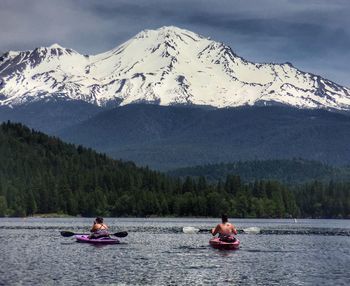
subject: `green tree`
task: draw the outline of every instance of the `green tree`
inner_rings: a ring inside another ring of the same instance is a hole
[[[7,213],[7,202],[5,196],[0,196],[0,217],[4,217]]]

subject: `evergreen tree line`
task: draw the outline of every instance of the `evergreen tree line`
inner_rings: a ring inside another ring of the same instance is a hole
[[[239,175],[243,181],[252,182],[265,179],[276,180],[288,185],[293,185],[305,183],[316,180],[325,183],[332,180],[337,181],[350,181],[350,170],[349,166],[345,167],[338,167],[332,166],[316,161],[307,160],[299,158],[292,159],[272,159],[262,160],[238,161],[231,163],[210,164],[176,169],[167,172],[169,175],[177,177],[184,177],[188,176],[195,177],[203,176],[210,182],[215,182],[219,180],[225,180],[226,176],[230,174],[235,174]]]
[[[197,178],[187,177],[183,179],[174,178],[147,168],[140,168],[131,163],[111,159],[90,149],[65,143],[58,139],[30,129],[22,125],[8,122],[0,125],[0,216],[22,216],[46,213],[59,213],[71,215],[94,216],[98,215],[109,216],[219,216],[222,212],[234,217],[350,217],[350,184],[331,182],[329,184],[316,182],[294,187],[286,186],[276,181],[258,180],[252,183],[243,183],[238,175],[227,175],[226,179],[214,184],[209,182],[202,176]]]
[[[343,218],[350,218],[350,183],[338,182],[331,181],[327,184],[316,181],[297,188],[295,192],[296,194],[296,200],[302,217]]]

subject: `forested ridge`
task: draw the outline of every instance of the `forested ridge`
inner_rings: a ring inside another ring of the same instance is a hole
[[[187,177],[183,179],[176,178],[145,168],[140,168],[131,162],[124,162],[111,159],[90,149],[65,143],[58,139],[30,129],[22,125],[8,122],[0,125],[0,215],[22,216],[45,213],[59,213],[72,215],[93,216],[97,215],[112,216],[219,216],[222,212],[234,217],[350,217],[350,184],[343,182],[313,182],[296,186],[286,186],[276,181],[262,180],[247,183],[241,180],[240,176],[233,174],[227,174],[226,178],[215,183],[209,182],[202,175],[197,178]]]
[[[350,152],[347,142],[350,142],[350,114],[341,114],[324,110],[294,108],[283,106],[247,106],[232,108],[201,108],[194,106],[164,106],[149,104],[129,104],[112,109],[104,110],[90,118],[54,133],[67,142],[84,145],[105,153],[114,158],[134,161],[138,165],[146,166],[163,171],[190,166],[219,162],[231,163],[238,161],[253,161],[257,159],[265,160],[301,158],[308,160],[315,160],[338,166],[349,164]]]
[[[187,176],[196,177],[204,176],[207,180],[211,182],[225,179],[228,174],[236,174],[240,176],[242,180],[249,182],[253,182],[256,180],[261,180],[265,179],[276,180],[288,185],[295,185],[301,183],[305,183],[316,180],[325,183],[331,181],[350,181],[350,167],[337,167],[325,164],[321,162],[297,158],[292,159],[286,159],[239,161],[230,163],[210,164],[184,168],[175,169],[167,172],[171,176],[183,178]]]

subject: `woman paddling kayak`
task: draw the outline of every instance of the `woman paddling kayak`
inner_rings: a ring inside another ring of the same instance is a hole
[[[113,238],[109,236],[112,235],[117,237],[120,238],[126,237],[129,234],[125,231],[110,234],[108,230],[108,226],[107,225],[103,223],[103,218],[99,217],[97,217],[94,221],[93,225],[91,229],[91,234],[86,234],[76,233],[69,231],[62,231],[60,232],[63,237],[68,237],[75,236],[75,237],[78,242],[87,243],[98,245],[109,244],[118,244],[121,242],[117,238]]]
[[[90,231],[91,231],[91,236],[90,234],[89,238],[96,238],[105,237],[109,237],[108,227],[107,225],[103,223],[103,218],[101,217],[96,217],[96,218],[93,223],[93,225]]]

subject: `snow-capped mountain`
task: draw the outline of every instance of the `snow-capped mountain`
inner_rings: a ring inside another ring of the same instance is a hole
[[[231,107],[236,106],[274,103],[290,105],[301,108],[321,108],[346,110],[350,109],[350,90],[314,74],[302,72],[288,63],[282,64],[258,64],[249,62],[238,56],[227,46],[191,32],[175,27],[163,27],[156,30],[145,30],[113,50],[101,54],[90,56],[82,55],[71,49],[64,48],[56,44],[29,51],[16,52],[10,51],[0,56],[0,105],[15,105],[57,97],[72,100],[81,100],[101,106],[112,104],[126,105],[130,103],[145,102],[157,103],[162,105],[183,104],[208,105],[218,107]]]

